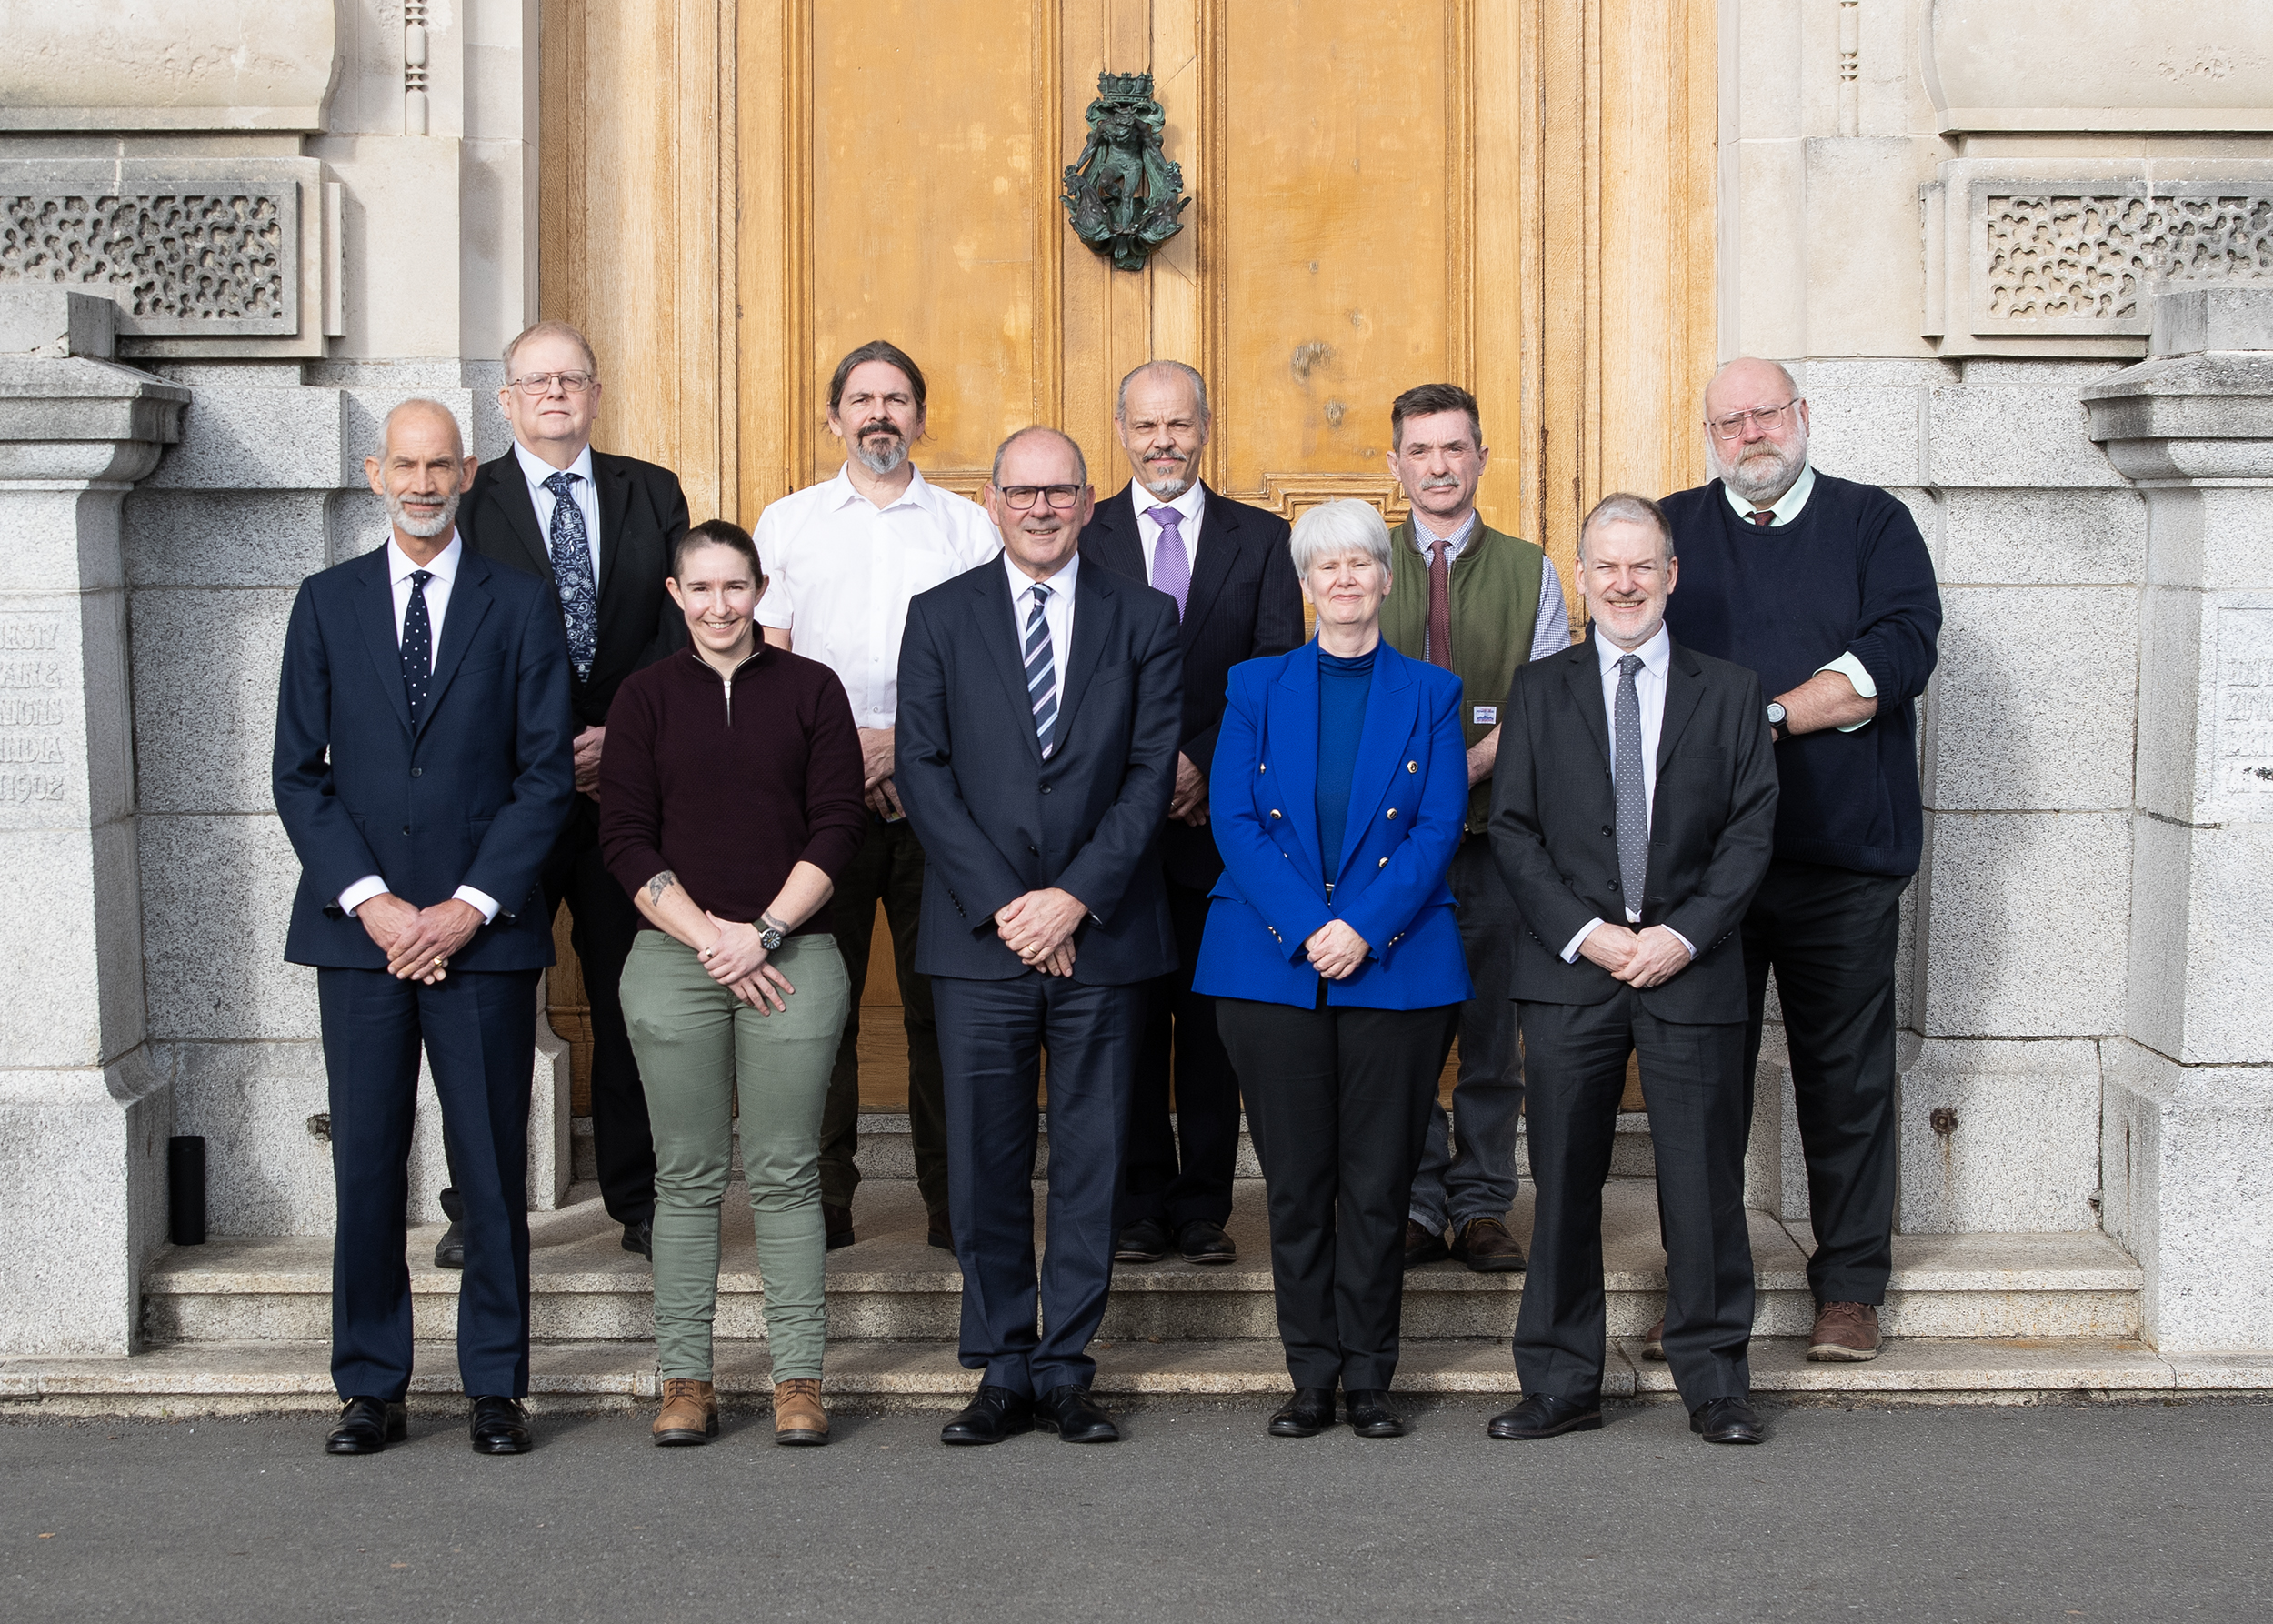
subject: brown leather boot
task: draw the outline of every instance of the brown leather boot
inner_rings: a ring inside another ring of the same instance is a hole
[[[653,1443],[665,1447],[704,1444],[719,1431],[718,1407],[713,1382],[689,1378],[666,1378],[663,1384],[665,1404],[652,1427]]]
[[[1821,1303],[1811,1334],[1807,1359],[1818,1362],[1862,1362],[1877,1358],[1880,1338],[1877,1309],[1875,1306],[1851,1302]]]
[[[821,1401],[821,1382],[813,1378],[796,1378],[776,1383],[773,1391],[776,1444],[801,1446],[826,1445],[829,1440],[829,1421]]]

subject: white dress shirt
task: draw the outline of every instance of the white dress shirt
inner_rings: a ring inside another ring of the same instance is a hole
[[[526,477],[537,518],[539,531],[549,553],[553,511],[558,498],[542,482],[563,471],[571,475],[570,493],[583,516],[596,588],[600,577],[601,535],[592,456],[588,444],[566,470],[556,469],[516,441],[513,451]]]
[[[1669,634],[1662,624],[1651,638],[1636,650],[1622,649],[1597,629],[1596,643],[1614,764],[1617,755],[1617,697],[1622,676],[1618,664],[1628,652],[1638,656],[1644,664],[1634,675],[1640,716],[1640,748],[1647,813],[1654,827],[1654,801],[1671,645]],[[1565,962],[1574,962],[1585,939],[1605,921],[1596,917],[1580,928],[1561,953]],[[1629,899],[1624,911],[1628,926],[1640,922],[1639,899]],[[1696,950],[1687,938],[1673,933],[1693,955]]]
[[[1195,480],[1189,488],[1175,499],[1164,501],[1152,496],[1140,483],[1132,483],[1130,489],[1148,583],[1155,582],[1156,573],[1154,566],[1162,526],[1148,515],[1153,506],[1167,506],[1179,514],[1179,534],[1185,547],[1188,572],[1196,576],[1199,537],[1205,515],[1206,491],[1201,482]]]
[[[1077,550],[1071,552],[1056,572],[1039,584],[1012,559],[1006,548],[1001,558],[1012,592],[1015,630],[1022,656],[1026,643],[1026,629],[1033,606],[1035,586],[1046,585],[1050,593],[1044,605],[1044,618],[1051,639],[1054,678],[1059,697],[1061,717],[1074,617],[1075,589],[1080,560]]]
[[[444,622],[454,581],[464,557],[463,539],[454,530],[450,540],[431,563],[419,565],[406,555],[391,534],[386,546],[398,650],[401,646],[415,571],[426,570],[431,577],[424,586],[424,594],[430,625],[429,666],[441,650]],[[388,887],[381,876],[375,874],[363,877],[339,895],[341,909],[352,917],[363,902],[386,892]],[[472,887],[461,886],[453,895],[481,911],[486,923],[494,921],[500,907],[496,901]]]
[[[835,477],[772,503],[760,516],[755,537],[769,585],[756,612],[760,626],[789,631],[793,653],[827,664],[845,686],[858,727],[884,728],[895,726],[899,652],[910,598],[983,564],[1001,549],[1000,536],[982,506],[927,481],[915,469],[902,496],[880,509],[854,486],[846,469]]]
[[[1811,465],[1806,465],[1795,483],[1768,510],[1773,516],[1767,529],[1777,529],[1790,524],[1804,509],[1817,479]],[[1816,674],[1834,670],[1845,676],[1860,697],[1876,698],[1877,691],[1874,680],[1860,660],[1849,650],[1818,669]],[[1733,509],[1749,525],[1751,514],[1758,510],[1730,489],[1724,478],[1724,495]],[[1837,729],[1849,734],[1868,726],[1873,718],[1868,717]]]
[[[1551,558],[1543,556],[1541,589],[1528,658],[1534,661],[1567,648],[1571,641],[1567,610],[1557,574]],[[1437,536],[1417,508],[1411,511],[1415,551],[1427,562],[1430,543],[1437,539],[1447,542],[1447,563],[1457,561],[1475,534],[1480,518],[1474,509],[1451,536]],[[1424,632],[1424,657],[1426,654],[1426,636]]]

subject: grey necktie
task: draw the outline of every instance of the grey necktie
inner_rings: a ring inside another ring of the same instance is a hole
[[[1615,700],[1614,784],[1617,810],[1617,842],[1625,908],[1637,917],[1643,907],[1648,856],[1649,821],[1644,771],[1640,705],[1635,678],[1644,663],[1639,656],[1629,654],[1618,659],[1620,677]]]

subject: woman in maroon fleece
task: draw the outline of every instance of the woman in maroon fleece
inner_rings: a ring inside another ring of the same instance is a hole
[[[776,1442],[825,1444],[829,1426],[821,1403],[825,1240],[816,1161],[823,1102],[852,990],[823,909],[864,836],[863,760],[846,695],[829,667],[761,642],[752,615],[766,584],[749,536],[733,525],[713,520],[690,529],[676,550],[668,589],[686,617],[692,646],[627,677],[615,699],[600,780],[603,857],[646,919],[622,977],[623,1007],[646,1088],[657,1156],[653,1261],[656,1324],[666,1403],[652,1429],[657,1444],[700,1444],[718,1430],[711,1358],[723,1201],[733,1151],[735,1092],[772,1353]]]

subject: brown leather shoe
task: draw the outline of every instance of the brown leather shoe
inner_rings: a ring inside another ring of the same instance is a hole
[[[1875,1359],[1879,1352],[1880,1337],[1877,1309],[1875,1306],[1850,1302],[1821,1303],[1811,1334],[1807,1359],[1818,1362],[1861,1362]]]
[[[1641,1352],[1644,1359],[1661,1362],[1665,1361],[1667,1357],[1664,1347],[1665,1319],[1661,1315],[1650,1328],[1643,1342]]]
[[[1404,1266],[1407,1269],[1447,1257],[1450,1253],[1442,1236],[1425,1228],[1417,1222],[1408,1218],[1405,1232]]]
[[[719,1409],[713,1382],[689,1378],[666,1378],[663,1384],[665,1403],[651,1429],[653,1443],[664,1447],[702,1445],[719,1431]]]
[[[1473,1272],[1522,1272],[1527,1265],[1524,1252],[1502,1221],[1489,1218],[1474,1218],[1461,1228],[1449,1251]]]
[[[826,1445],[829,1440],[829,1421],[821,1401],[821,1382],[813,1378],[796,1378],[776,1383],[774,1388],[775,1440],[778,1445],[799,1446]]]

